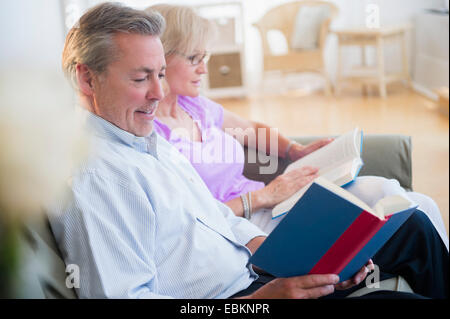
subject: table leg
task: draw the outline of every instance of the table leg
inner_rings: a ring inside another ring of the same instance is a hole
[[[326,96],[331,96],[332,94],[332,85],[328,74],[326,70],[325,69],[322,73],[323,76],[325,81],[325,92]]]
[[[401,47],[402,55],[403,71],[403,75],[406,81],[407,87],[410,88],[412,87],[412,83],[411,78],[409,71],[409,63],[407,53],[406,33],[402,31],[401,36]]]
[[[387,94],[386,89],[385,68],[384,63],[384,42],[382,37],[378,35],[377,40],[377,57],[378,73],[379,91],[380,95],[382,98],[386,98]]]
[[[362,67],[366,67],[367,65],[366,54],[365,50],[365,46],[363,45],[361,45],[361,63]],[[362,84],[362,93],[365,97],[366,96],[368,95],[367,84],[363,83]]]
[[[335,94],[336,96],[340,94],[341,85],[342,77],[341,55],[341,50],[342,50],[339,39],[338,37],[338,46],[337,51],[338,49],[337,66],[337,70],[335,88]]]

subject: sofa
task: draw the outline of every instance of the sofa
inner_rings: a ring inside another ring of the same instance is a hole
[[[47,218],[38,218],[25,225],[21,242],[22,250],[22,262],[19,270],[20,280],[19,288],[16,293],[16,298],[77,298],[75,291],[66,286],[67,273],[65,265],[52,234]],[[397,179],[404,188],[410,190],[412,189],[411,163],[411,137],[402,135],[366,135],[364,139],[362,155],[364,163],[359,175],[377,175]],[[259,168],[263,163],[254,163],[246,164],[244,173],[247,177],[267,183],[284,170],[288,162],[280,159],[277,172],[270,175],[259,175]],[[320,137],[291,137],[303,145]],[[402,282],[397,281],[394,285],[397,289]],[[247,156],[252,150],[245,149]]]
[[[412,176],[411,153],[411,137],[402,135],[366,135],[363,142],[362,157],[364,164],[358,176],[366,176],[370,175],[381,176],[392,179],[397,179],[402,187],[410,191],[412,190]],[[249,152],[255,152],[246,148],[246,156],[257,159],[256,163],[246,163],[244,171],[245,176],[251,179],[261,181],[267,183],[283,172],[286,167],[290,162],[287,160],[279,159],[278,168],[275,173],[260,175],[260,167],[265,165],[269,160],[268,156],[260,156],[249,155]],[[290,138],[304,145],[321,138],[325,136],[310,136],[308,137],[292,137]],[[263,163],[257,161],[262,158]]]

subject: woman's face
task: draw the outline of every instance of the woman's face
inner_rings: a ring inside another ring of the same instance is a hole
[[[202,75],[207,73],[206,58],[201,60],[201,59],[205,54],[205,50],[197,50],[191,54],[183,55],[176,53],[167,57],[166,80],[170,89],[170,94],[182,95],[186,96],[195,97],[200,94],[201,80]],[[195,65],[199,60],[200,62]]]

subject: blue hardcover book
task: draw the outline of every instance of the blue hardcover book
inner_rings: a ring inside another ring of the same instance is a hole
[[[251,263],[277,277],[287,277],[311,274],[338,274],[342,282],[349,279],[365,265],[411,215],[417,207],[407,199],[399,195],[391,196],[382,199],[372,208],[342,188],[319,176],[311,185],[300,199],[249,260]]]
[[[306,166],[319,167],[319,175],[340,186],[346,186],[353,182],[358,175],[363,165],[362,157],[363,132],[356,128],[354,130],[342,135],[329,144],[313,152],[289,165],[285,170],[284,173],[288,172],[294,169]],[[272,213],[273,218],[283,215],[290,210],[303,195],[309,184],[298,191],[288,199],[280,203],[273,208]]]

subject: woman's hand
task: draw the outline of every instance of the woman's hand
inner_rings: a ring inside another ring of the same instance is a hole
[[[287,173],[280,175],[265,187],[253,193],[258,197],[262,207],[268,208],[272,208],[279,203],[287,199],[303,187],[318,177],[318,168],[306,166],[291,171]]]
[[[289,151],[288,156],[290,160],[295,161],[307,155],[328,144],[334,140],[334,138],[324,138],[326,139],[322,139],[309,143],[308,145],[304,145],[298,144],[297,143],[293,144],[290,150]]]

